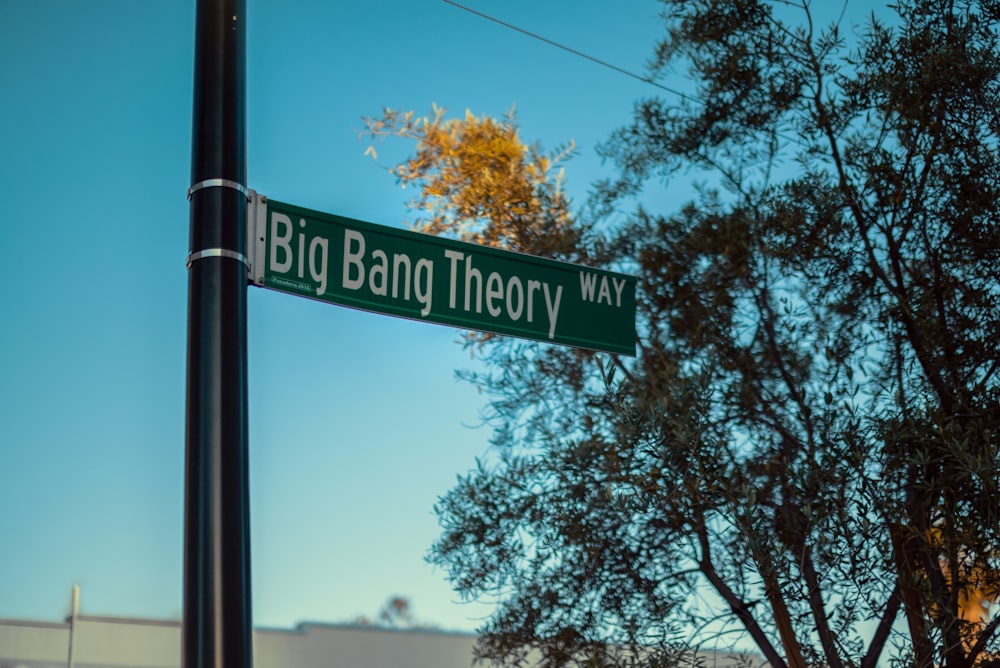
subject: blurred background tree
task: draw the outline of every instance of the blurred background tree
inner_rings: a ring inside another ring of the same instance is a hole
[[[387,599],[373,619],[366,616],[360,616],[352,620],[354,624],[365,626],[375,625],[380,627],[395,628],[434,628],[425,624],[417,622],[413,615],[411,600],[406,596],[394,595]]]

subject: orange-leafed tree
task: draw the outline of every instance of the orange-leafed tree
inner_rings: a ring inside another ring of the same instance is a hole
[[[374,139],[396,136],[416,140],[416,151],[411,158],[389,170],[402,185],[415,187],[420,193],[410,204],[418,216],[413,225],[420,231],[460,237],[466,241],[524,252],[528,250],[549,256],[573,253],[579,246],[580,232],[570,212],[570,202],[561,187],[562,169],[555,170],[559,161],[572,153],[572,144],[549,153],[522,141],[513,111],[501,118],[477,117],[467,111],[463,118],[448,118],[444,108],[434,106],[431,114],[424,117],[385,108],[381,117],[366,118],[364,134]],[[373,144],[368,152],[376,156]]]

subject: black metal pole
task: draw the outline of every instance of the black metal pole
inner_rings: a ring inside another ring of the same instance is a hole
[[[252,668],[248,475],[247,274],[244,252],[246,233],[245,63],[246,23],[245,0],[197,0],[196,8],[190,220],[186,446],[182,668]]]

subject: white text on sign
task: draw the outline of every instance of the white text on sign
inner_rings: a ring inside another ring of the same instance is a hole
[[[476,266],[474,254],[444,248],[438,258],[421,257],[415,258],[406,253],[390,253],[380,248],[371,248],[363,231],[344,228],[341,249],[341,261],[334,264],[341,266],[340,289],[352,291],[367,291],[376,296],[418,303],[422,318],[433,312],[435,259],[441,259],[445,267],[448,290],[447,310],[481,314],[485,313],[494,318],[504,315],[511,321],[541,322],[540,317],[546,318],[549,339],[555,336],[564,286],[529,278],[492,271],[485,274]],[[332,288],[328,277],[331,255],[330,238],[308,235],[306,219],[298,220],[298,235],[290,217],[274,211],[271,218],[272,230],[268,252],[268,267],[271,272],[292,275],[304,280],[308,277],[315,285],[316,296],[321,297]],[[622,287],[616,286],[619,296]]]

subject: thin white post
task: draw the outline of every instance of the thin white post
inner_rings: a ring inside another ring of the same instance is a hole
[[[71,608],[69,620],[68,660],[67,662],[68,668],[74,668],[75,661],[74,650],[74,639],[79,608],[79,599],[80,589],[78,585],[72,586],[71,603]]]

